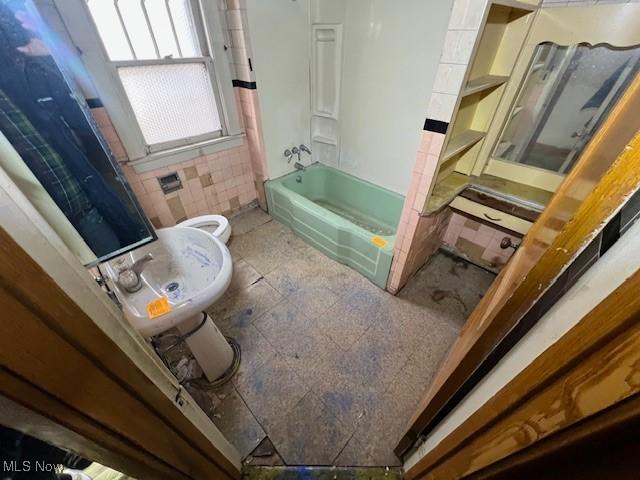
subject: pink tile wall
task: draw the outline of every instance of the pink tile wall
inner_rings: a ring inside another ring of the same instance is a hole
[[[132,166],[126,165],[127,155],[107,113],[104,108],[94,108],[92,113],[115,156],[123,164],[122,168],[132,188],[146,215],[157,228],[173,226],[184,219],[206,214],[221,214],[228,215],[257,199],[257,184],[262,188],[262,180],[257,180],[253,172],[251,155],[248,142],[241,146],[225,150],[144,173],[136,173]],[[177,171],[184,189],[165,195],[161,190],[158,177]]]
[[[266,211],[267,207],[266,196],[264,188],[264,182],[268,177],[263,136],[261,125],[261,119],[257,91],[254,89],[236,88],[237,96],[242,114],[242,119],[247,137],[247,141],[254,175],[258,201],[261,208]]]
[[[156,227],[171,226],[185,218],[206,214],[228,214],[256,200],[263,209],[267,209],[263,181],[268,178],[258,99],[255,89],[236,87],[234,91],[237,106],[246,135],[246,142],[242,146],[140,174],[136,173],[133,168],[125,164],[124,171],[144,211]],[[248,74],[248,60],[249,56],[245,22],[246,15],[244,1],[230,0],[226,4],[229,41],[232,47],[231,66],[236,73],[235,77],[248,82],[254,79]],[[105,108],[96,108],[91,111],[117,159],[122,163],[129,160]],[[183,182],[183,190],[165,195],[161,192],[157,178],[176,171]]]
[[[428,131],[423,131],[420,145],[398,228],[393,260],[387,288],[392,293],[397,293],[407,281],[426,261],[439,247],[449,218],[449,213],[447,209],[430,216],[421,216],[430,187],[437,169],[438,158],[443,146],[445,135]]]
[[[513,248],[502,249],[499,244],[505,237],[510,239],[512,243],[518,245],[521,241],[522,237],[512,232],[506,232],[495,227],[490,224],[484,223],[475,218],[467,217],[458,213],[454,212],[451,218],[443,238],[444,245],[446,249],[476,264],[493,271],[498,272],[507,262],[514,252]]]
[[[264,189],[264,181],[268,179],[259,103],[256,88],[235,88],[237,100],[246,134],[251,157],[252,166],[255,177],[258,202],[262,209],[267,210],[266,196]],[[232,55],[232,66],[236,74],[235,78],[248,83],[255,82],[255,75],[249,65],[249,59],[251,55],[250,39],[248,35],[248,26],[246,10],[246,4],[244,0],[226,0],[226,16]]]
[[[256,191],[248,146],[243,146],[219,152],[140,174],[136,173],[131,166],[124,166],[124,172],[145,213],[156,227],[165,227],[172,226],[185,219],[207,214],[220,214],[227,215],[256,200]],[[158,177],[177,171],[182,183],[183,189],[165,195],[161,190]]]

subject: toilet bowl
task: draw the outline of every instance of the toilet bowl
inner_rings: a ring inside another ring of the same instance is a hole
[[[198,228],[207,231],[226,244],[231,236],[231,226],[227,218],[221,215],[203,215],[186,220],[177,224],[177,226]]]

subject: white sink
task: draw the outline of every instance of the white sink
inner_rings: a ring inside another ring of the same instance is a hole
[[[156,230],[159,240],[109,262],[106,266],[107,274],[112,280],[111,284],[123,306],[125,316],[143,336],[148,337],[159,334],[176,326],[184,320],[203,311],[223,295],[230,283],[232,272],[232,258],[226,246],[211,234],[199,229],[187,227],[173,227]],[[131,294],[117,284],[118,273],[149,252],[153,255],[153,260],[147,264],[140,276],[144,286],[138,291]],[[167,297],[173,310],[163,315],[152,319],[147,316],[147,305],[162,296]]]
[[[204,318],[203,311],[223,295],[230,284],[232,273],[232,259],[228,249],[221,241],[206,231],[189,227],[173,227],[156,230],[159,240],[104,264],[105,273],[111,280],[109,284],[122,304],[125,317],[144,337],[152,337],[175,327],[182,333],[190,332],[201,324]],[[225,364],[233,361],[233,351],[208,315],[207,320],[196,333],[187,338],[187,343],[209,379],[214,380],[227,370]],[[119,273],[147,254],[151,254],[154,259],[146,264],[140,275],[142,286],[138,291],[128,292],[117,281]],[[147,312],[148,304],[166,296],[171,310],[151,319]]]

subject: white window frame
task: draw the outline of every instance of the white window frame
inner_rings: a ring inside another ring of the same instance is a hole
[[[217,7],[218,2],[207,0],[191,0],[192,8],[200,14],[194,16],[203,52],[206,56],[191,58],[120,61],[111,60],[108,56],[85,0],[54,0],[56,6],[73,42],[79,49],[82,60],[96,86],[103,104],[109,114],[132,165],[139,173],[177,163],[210,153],[241,145],[244,140],[233,89],[230,55],[225,49],[225,19]],[[146,142],[117,71],[117,67],[126,66],[155,65],[180,62],[189,63],[204,63],[208,69],[222,125],[222,131],[148,146]]]

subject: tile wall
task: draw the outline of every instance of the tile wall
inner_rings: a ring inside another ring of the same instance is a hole
[[[250,51],[246,25],[246,9],[243,0],[224,0],[219,2],[219,8],[226,21],[225,39],[229,49],[228,59],[234,72],[235,100],[246,135],[244,145],[144,173],[137,173],[128,163],[128,157],[105,108],[99,106],[90,110],[125,174],[144,211],[156,227],[172,226],[183,219],[205,214],[228,214],[257,200],[262,208],[267,209],[263,183],[268,176],[265,165],[259,106],[254,75],[250,67]],[[36,0],[36,5],[50,27],[69,48],[70,53],[75,51],[72,41],[60,16],[53,0]],[[183,190],[166,195],[162,194],[157,177],[177,171],[183,185]],[[81,75],[76,79],[90,104],[101,104],[98,94],[88,75]]]
[[[261,121],[260,109],[255,78],[251,63],[252,54],[248,32],[248,24],[245,0],[226,0],[226,15],[228,31],[228,40],[231,47],[231,57],[232,67],[236,74],[235,88],[237,101],[241,112],[241,116],[245,131],[254,176],[258,202],[262,209],[266,211],[267,207],[264,183],[269,177],[266,162],[266,158]]]
[[[497,271],[513,253],[513,249],[501,250],[497,244],[505,236],[518,237],[511,233],[506,233],[488,224],[482,224],[446,210],[429,217],[420,215],[432,180],[436,172],[438,159],[445,137],[448,125],[451,120],[468,66],[477,40],[488,0],[455,0],[453,5],[442,54],[432,93],[427,103],[427,120],[420,149],[418,153],[398,232],[388,289],[393,293],[397,292],[443,242],[450,249],[477,264]],[[542,0],[542,7],[575,6],[611,3],[636,3],[640,0]]]
[[[468,68],[487,4],[489,0],[455,0],[453,4],[444,46],[436,76],[433,91],[427,103],[427,119],[423,133],[421,146],[418,152],[398,231],[388,290],[395,294],[407,281],[441,245],[451,216],[451,211],[446,208],[442,211],[430,216],[421,215],[429,189],[437,170],[438,159],[442,150],[449,122],[451,121],[466,70]]]
[[[123,167],[124,172],[145,213],[156,228],[172,226],[185,219],[207,214],[219,214],[228,215],[256,200],[266,210],[266,200],[263,184],[267,176],[260,120],[260,113],[253,72],[250,67],[248,45],[246,37],[246,13],[240,0],[230,0],[221,4],[222,14],[226,17],[228,29],[225,34],[230,50],[229,60],[235,75],[234,85],[236,103],[246,135],[244,145],[139,174],[128,163],[128,158],[106,110],[102,107],[92,108],[92,114],[116,157]],[[164,195],[157,178],[174,172],[178,173],[183,186],[181,190]]]
[[[469,260],[470,262],[497,273],[503,267],[514,252],[513,248],[501,249],[500,242],[505,238],[509,238],[512,244],[517,245],[521,242],[521,236],[513,233],[500,230],[475,218],[465,216],[453,211],[442,239],[444,248],[449,251]]]
[[[422,216],[422,212],[435,171],[430,165],[436,165],[444,142],[444,134],[436,133],[424,130],[422,134],[421,142],[414,167],[411,182],[406,197],[397,232],[393,259],[387,289],[394,295],[440,246],[442,237],[446,228],[450,214],[449,208],[430,216]]]

